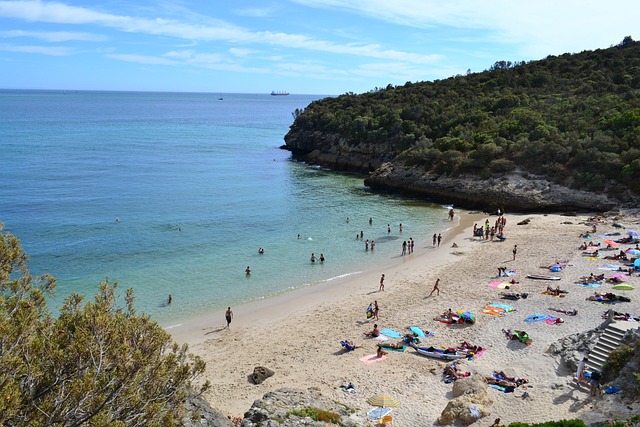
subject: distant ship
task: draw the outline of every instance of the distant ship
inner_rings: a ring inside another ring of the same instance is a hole
[[[271,94],[273,96],[288,96],[289,94],[288,92],[278,91],[272,91]]]

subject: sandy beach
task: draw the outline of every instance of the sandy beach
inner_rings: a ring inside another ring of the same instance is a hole
[[[479,358],[460,363],[460,369],[475,375],[490,376],[493,371],[507,370],[518,377],[526,377],[530,383],[511,394],[489,389],[491,415],[473,425],[488,426],[499,416],[504,424],[517,421],[534,422],[575,418],[596,421],[603,418],[590,410],[592,402],[585,387],[577,390],[573,383],[574,374],[559,366],[559,360],[547,353],[549,346],[564,337],[595,328],[603,322],[602,316],[608,306],[584,299],[596,292],[612,291],[607,283],[596,289],[575,284],[579,277],[609,272],[600,269],[608,260],[586,258],[578,248],[583,241],[579,236],[590,228],[581,221],[589,215],[573,217],[558,215],[506,215],[505,242],[472,238],[472,224],[494,223],[498,217],[459,211],[439,248],[429,242],[417,242],[414,254],[381,261],[378,269],[353,275],[269,299],[233,308],[234,316],[230,329],[226,329],[224,313],[212,313],[170,330],[176,341],[189,343],[191,351],[203,357],[207,364],[207,377],[214,387],[204,395],[212,406],[231,416],[242,416],[254,401],[270,391],[285,387],[305,389],[315,387],[324,395],[357,409],[364,416],[371,407],[365,399],[381,391],[393,395],[402,403],[393,413],[395,426],[433,425],[451,398],[452,385],[441,381],[445,363],[419,355],[410,347],[404,353],[392,352],[382,361],[366,365],[359,358],[375,353],[378,341],[364,336],[376,322],[365,317],[366,307],[376,299],[380,307],[378,325],[404,333],[410,325],[435,333],[423,341],[424,345],[451,347],[466,341],[488,349]],[[505,290],[487,286],[494,280],[508,281],[512,277],[496,279],[498,266],[514,271],[517,282],[509,291],[529,294],[528,298],[515,301],[501,300],[499,294]],[[477,317],[474,325],[444,325],[433,318],[448,309],[472,311]],[[622,292],[633,301],[614,307],[625,312],[640,314],[638,275],[627,281],[637,289]],[[525,329],[534,342],[529,346],[505,339],[502,329]],[[275,371],[275,375],[257,386],[247,378],[256,366],[264,366]],[[512,305],[516,310],[500,317],[482,313],[484,306],[496,302]],[[542,322],[526,323],[524,318],[535,313],[562,316],[564,323],[553,325]],[[613,228],[613,219],[598,226],[593,242],[602,242],[604,233],[620,232],[623,237],[626,229]],[[541,294],[549,283],[569,292],[562,298]],[[526,279],[527,274],[552,274],[562,277],[558,282]],[[340,340],[351,340],[362,347],[350,352],[342,352]],[[630,216],[618,219],[629,229],[637,229],[639,221]],[[577,316],[564,316],[548,308],[577,309]],[[551,273],[547,267],[560,260],[567,265],[561,272]],[[357,393],[345,393],[339,387],[350,382],[356,386]],[[438,277],[440,281],[440,294],[428,297]],[[385,292],[378,291],[380,276],[385,273]],[[516,260],[512,254],[513,246],[518,245]],[[526,219],[530,220],[528,224],[516,225]]]

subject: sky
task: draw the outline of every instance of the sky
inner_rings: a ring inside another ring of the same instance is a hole
[[[18,1],[0,1],[0,89],[108,90],[235,93],[264,93],[284,91],[294,94],[337,95],[350,92],[359,93],[408,82],[430,81],[487,69],[497,61],[530,61],[553,55],[605,48],[620,43],[626,35],[640,41],[640,2],[636,0],[538,0],[529,2],[514,0],[185,0]]]

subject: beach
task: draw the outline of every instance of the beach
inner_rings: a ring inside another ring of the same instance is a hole
[[[402,405],[393,411],[394,426],[433,425],[451,398],[452,385],[441,380],[446,363],[419,355],[410,347],[404,352],[389,352],[385,360],[365,365],[360,359],[375,353],[377,340],[363,336],[376,324],[405,334],[411,325],[434,333],[420,345],[454,347],[465,341],[487,349],[473,360],[464,360],[458,367],[474,376],[491,376],[492,372],[504,370],[529,382],[509,394],[489,388],[491,414],[473,425],[488,426],[498,417],[506,424],[517,421],[534,422],[575,418],[597,422],[604,417],[591,411],[592,401],[585,387],[577,389],[573,381],[575,374],[560,365],[560,360],[549,353],[549,346],[562,338],[593,329],[603,322],[602,315],[610,307],[585,299],[596,292],[611,292],[611,284],[604,283],[598,288],[584,287],[574,283],[582,276],[612,272],[600,270],[608,260],[584,256],[578,248],[584,241],[578,236],[592,228],[583,222],[588,215],[566,216],[558,214],[506,215],[505,241],[486,240],[471,236],[473,224],[482,225],[487,218],[492,225],[498,216],[458,211],[450,229],[444,234],[440,247],[433,247],[430,242],[417,242],[414,253],[382,261],[378,268],[271,298],[232,308],[235,317],[227,330],[223,312],[210,313],[168,330],[177,342],[190,344],[190,350],[207,361],[206,377],[213,385],[204,397],[225,415],[242,417],[254,401],[268,392],[285,387],[304,389],[316,388],[324,395],[357,410],[364,419],[371,408],[365,400],[376,393],[388,393],[400,401]],[[474,312],[477,321],[472,325],[447,325],[433,319],[449,309]],[[487,286],[492,281],[517,280],[507,291],[528,294],[528,298],[515,301],[501,300],[499,294],[506,290]],[[600,242],[607,238],[602,234],[618,232],[624,237],[625,229],[615,228],[613,218],[607,218],[598,228],[591,241]],[[638,289],[623,292],[632,302],[615,305],[616,310],[639,314]],[[272,369],[276,373],[258,386],[248,378],[256,365]],[[497,302],[510,305],[515,309],[502,317],[482,313],[485,306]],[[532,341],[531,346],[508,340],[504,333],[506,329],[527,331]],[[524,322],[526,317],[538,313],[563,317],[564,323]],[[365,310],[374,300],[380,305],[379,320],[366,319]],[[542,295],[548,284],[569,292],[563,297]],[[629,216],[617,219],[629,230],[638,228],[639,220]],[[526,274],[556,275],[562,278],[558,281],[530,280]],[[342,351],[340,340],[350,340],[362,347],[350,352]],[[500,266],[516,272],[511,278],[496,278]],[[548,309],[577,309],[577,316],[567,316]],[[356,387],[356,393],[345,393],[340,387],[350,382]],[[439,277],[441,294],[428,296]],[[559,272],[551,272],[547,267],[558,263],[566,266]],[[385,290],[378,290],[381,274],[385,274]],[[637,288],[637,275],[627,281]],[[512,251],[515,244],[518,248],[515,260]]]

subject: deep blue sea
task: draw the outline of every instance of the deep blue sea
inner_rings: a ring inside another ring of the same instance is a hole
[[[371,193],[363,184],[363,177],[339,174],[307,166],[291,159],[290,153],[279,148],[293,120],[291,112],[322,96],[251,94],[150,93],[71,91],[25,91],[1,90],[0,97],[0,219],[8,231],[20,238],[34,274],[50,273],[59,280],[51,306],[55,314],[62,300],[73,291],[92,297],[102,279],[119,280],[121,291],[132,286],[136,294],[136,307],[166,325],[199,314],[373,268],[400,254],[402,241],[414,237],[417,249],[430,244],[430,235],[447,227],[443,206]],[[363,242],[355,238],[362,229],[365,239],[376,240],[375,252],[365,251]],[[311,264],[310,253],[325,255],[326,262]],[[169,293],[174,297],[171,306],[164,305]],[[253,270],[249,278],[244,274],[247,265]],[[405,225],[401,235],[398,223]]]

